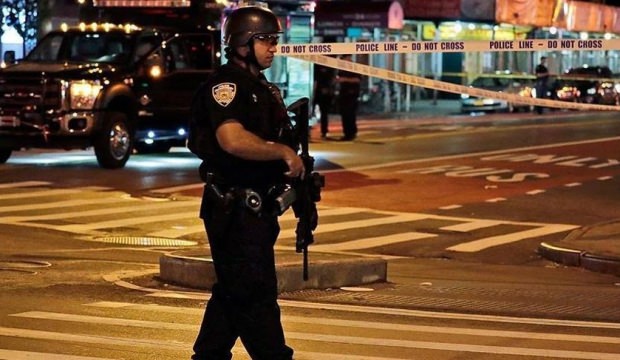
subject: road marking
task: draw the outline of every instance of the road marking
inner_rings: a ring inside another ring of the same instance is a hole
[[[579,182],[576,182],[572,183],[568,183],[563,186],[567,187],[577,187],[582,185],[583,184]]]
[[[504,222],[503,221],[480,219],[471,221],[460,224],[451,225],[442,227],[439,229],[450,231],[467,232],[484,228],[500,225]]]
[[[108,189],[104,187],[94,187],[86,187],[79,189],[48,189],[40,191],[33,191],[21,193],[11,194],[6,194],[0,195],[0,200],[22,199],[27,198],[43,197],[50,196],[67,195],[85,192],[88,191],[100,191]]]
[[[560,350],[544,348],[532,348],[505,346],[479,345],[475,344],[425,341],[416,341],[403,339],[380,337],[351,336],[293,331],[286,331],[286,338],[291,340],[314,341],[328,343],[337,343],[367,346],[394,347],[409,349],[427,349],[443,351],[524,356],[554,357],[569,359],[616,360],[620,353]],[[384,329],[413,332],[424,332],[444,334],[451,334],[524,339],[539,339],[551,341],[584,342],[591,342],[607,344],[616,344],[620,342],[617,338],[600,336],[510,331],[410,325],[347,320],[320,318],[305,318],[297,316],[287,318],[285,315],[284,325],[285,329],[290,321],[329,327],[335,326],[365,328],[370,330],[377,329]],[[178,341],[163,342],[156,340],[93,335],[72,334],[46,331],[0,327],[0,336],[5,336],[56,341],[64,341],[123,346],[181,350],[191,348],[192,344]],[[195,330],[198,325],[152,321],[132,320],[121,318],[109,318],[56,313],[32,312],[34,318],[95,324],[156,328],[171,330]],[[23,313],[26,318],[28,313]]]
[[[32,352],[11,350],[0,349],[0,359],[15,360],[114,360],[109,358],[91,357],[70,355],[64,354],[57,354],[36,352]]]
[[[485,202],[494,203],[505,201],[508,199],[501,197],[497,197],[499,198],[493,198],[485,200]]]
[[[180,227],[176,228],[159,230],[154,232],[149,233],[146,235],[152,237],[177,238],[196,233],[202,233],[205,231],[204,226],[201,221],[199,225],[191,225],[184,227]],[[319,208],[319,216],[331,216],[355,214],[360,212],[360,208],[353,208],[344,207],[340,208]],[[280,217],[280,221],[295,221],[296,219],[292,210],[289,210]],[[198,213],[196,213],[196,217],[198,217]]]
[[[532,146],[477,152],[467,153],[455,155],[450,155],[417,159],[388,162],[377,164],[343,168],[328,170],[318,170],[322,173],[352,172],[377,169],[405,165],[420,163],[442,161],[455,159],[459,159],[509,153],[514,152],[526,151],[578,145],[615,141],[620,141],[620,137],[608,137],[604,138],[576,141],[556,143]]]
[[[378,330],[388,330],[408,332],[418,332],[442,334],[526,339],[532,339],[610,344],[620,344],[620,338],[608,336],[579,335],[559,333],[519,331],[493,330],[459,327],[417,325],[372,321],[351,320],[332,318],[308,317],[289,315],[282,315],[285,324],[292,323],[318,325],[329,327],[337,326],[342,327]],[[196,329],[196,324],[187,324],[117,318],[38,311],[31,311],[9,315],[14,317],[95,324],[170,330],[190,331]],[[203,315],[204,309],[188,308],[180,308],[186,311],[182,313],[194,315],[198,318]],[[153,305],[148,310],[165,313],[166,309]]]
[[[151,202],[141,199],[108,198],[67,200],[45,203],[0,206],[0,212],[51,209],[57,209],[54,213],[0,217],[0,223],[56,230],[91,236],[104,234],[111,229],[143,225],[158,222],[183,222],[171,224],[166,228],[148,233],[146,236],[177,239],[186,235],[204,233],[204,226],[199,218],[198,210],[201,199],[175,201]],[[480,251],[490,247],[506,244],[533,237],[566,231],[578,227],[561,224],[525,223],[507,221],[444,216],[430,214],[384,211],[362,208],[335,208],[319,207],[319,213],[323,219],[334,216],[369,213],[376,217],[366,219],[347,221],[335,221],[321,225],[315,230],[315,235],[346,231],[425,220],[453,221],[458,223],[441,228],[441,230],[467,232],[501,224],[534,227],[538,229],[490,237],[452,246],[447,250],[469,252]],[[315,245],[316,250],[341,252],[352,251],[411,241],[433,238],[442,235],[428,231],[423,232],[406,231],[399,233],[375,236],[337,243]],[[0,199],[10,198],[14,199],[23,198],[29,199],[56,194],[63,195],[91,190],[95,192],[105,188],[95,188],[80,190],[57,189],[30,193],[0,195]],[[296,219],[291,209],[280,218],[282,228],[279,239],[295,239]],[[66,207],[118,202],[118,206],[79,211],[61,211]],[[113,216],[112,219],[91,222],[66,224],[65,222],[89,216]],[[140,211],[147,212],[155,215],[141,216],[115,216]],[[62,220],[65,224],[57,224],[50,220]],[[187,208],[191,211],[172,211]]]
[[[489,237],[469,242],[457,244],[457,245],[449,247],[446,250],[461,252],[475,252],[501,245],[505,245],[530,238],[538,237],[573,230],[580,227],[575,225],[570,225],[552,224],[533,229],[516,232],[508,234]]]
[[[406,232],[404,233],[399,233],[390,235],[366,238],[329,244],[322,244],[312,245],[312,250],[321,252],[338,251],[350,251],[373,248],[375,247],[384,246],[405,242],[436,237],[438,236],[435,234],[416,232]]]
[[[189,190],[200,189],[204,188],[205,183],[193,183],[195,184],[191,184],[178,186],[163,188],[155,189],[151,191],[154,193],[161,193],[166,194],[184,191]]]
[[[153,203],[141,204],[137,204],[134,202],[126,202],[123,204],[130,204],[130,206],[120,206],[108,208],[59,213],[30,216],[13,216],[1,218],[2,222],[17,222],[30,221],[45,220],[64,219],[115,214],[121,214],[130,212],[145,211],[152,211],[154,207]],[[157,210],[167,210],[194,205],[198,206],[200,202],[198,201],[166,201],[168,202],[157,203]],[[113,200],[120,205],[120,199],[108,199],[108,201],[103,201],[106,199],[101,199],[100,202],[107,202]],[[197,212],[195,212],[193,217],[197,217]],[[94,202],[92,201],[84,203],[87,204]]]
[[[618,360],[620,353],[609,353],[559,350],[497,346],[479,345],[456,343],[401,340],[397,339],[373,338],[366,338],[350,336],[338,336],[330,334],[309,334],[293,332],[287,332],[286,337],[290,339],[295,339],[326,342],[331,342],[369,346],[368,345],[387,347],[396,347],[448,351],[460,353],[466,352],[471,353],[498,354],[504,355],[527,356],[554,357],[575,360],[579,359],[600,360]]]
[[[99,204],[114,203],[120,200],[116,198],[101,198],[99,199],[79,199],[67,200],[51,202],[28,204],[12,205],[4,206],[0,206],[0,212],[14,212],[18,211],[39,210],[70,207],[77,206],[81,206],[95,204]]]
[[[194,220],[198,218],[198,210],[192,210],[192,211],[167,214],[125,218],[126,219],[119,219],[81,224],[76,224],[56,226],[52,227],[57,230],[69,232],[86,234],[90,233],[94,230],[110,228],[115,228],[156,222],[177,220],[192,219]],[[156,209],[156,206],[151,208]]]
[[[455,204],[453,205],[444,206],[440,207],[440,209],[445,210],[450,210],[457,209],[462,207],[462,205]]]
[[[157,340],[130,338],[122,338],[110,336],[96,335],[86,335],[62,333],[58,332],[34,330],[18,328],[0,327],[0,336],[56,341],[64,341],[84,343],[108,345],[121,346],[125,346],[133,348],[138,347],[145,347],[176,350],[182,350],[191,349],[192,344],[168,341],[164,342]]]
[[[385,308],[370,306],[312,302],[289,300],[277,300],[281,307],[288,307],[302,309],[322,310],[364,314],[385,315],[404,317],[471,321],[517,324],[585,328],[596,328],[616,330],[620,330],[620,323],[610,322],[587,321],[535,318],[489,315],[441,312],[392,308]],[[102,308],[123,309],[129,309],[139,311],[152,311],[179,314],[194,313],[198,316],[204,314],[204,309],[186,308],[163,305],[130,303],[106,301],[99,301],[83,305]],[[204,299],[204,294],[201,294],[201,299]]]
[[[564,142],[540,145],[497,150],[467,153],[462,154],[431,157],[419,159],[385,162],[378,164],[357,166],[335,169],[318,169],[318,171],[324,174],[333,173],[362,171],[378,169],[412,164],[441,161],[502,154],[516,152],[536,150],[595,143],[614,141],[619,141],[620,137],[609,137],[605,138],[576,141]],[[152,192],[168,193],[185,190],[189,190],[203,187],[205,183],[196,183],[175,187],[156,189]]]
[[[399,214],[382,218],[368,219],[325,224],[319,225],[313,234],[318,234],[343,230],[358,229],[368,227],[398,223],[419,220],[427,218],[427,215],[416,213],[399,213]],[[290,229],[284,229],[280,234],[280,239],[294,238],[296,236],[294,227]]]
[[[51,183],[50,182],[42,181],[25,181],[21,182],[5,183],[0,183],[0,189],[15,188],[33,187],[50,185]]]
[[[545,191],[547,190],[538,189],[536,190],[532,190],[525,193],[528,195],[535,195],[543,193],[547,192]]]

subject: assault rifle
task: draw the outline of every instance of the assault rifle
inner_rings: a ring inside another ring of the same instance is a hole
[[[303,279],[308,281],[308,246],[314,242],[313,232],[316,228],[318,224],[318,214],[316,206],[316,202],[320,201],[321,195],[321,190],[325,185],[324,176],[314,171],[314,158],[309,155],[309,99],[305,97],[296,101],[287,108],[288,111],[294,114],[295,126],[295,136],[300,149],[300,156],[303,161],[305,169],[305,176],[293,179],[292,186],[296,194],[296,198],[292,205],[295,215],[298,219],[296,231],[296,253],[303,253]]]

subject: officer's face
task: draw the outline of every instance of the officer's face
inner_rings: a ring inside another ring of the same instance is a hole
[[[277,46],[279,38],[278,34],[263,34],[254,36],[254,49],[257,61],[259,65],[263,68],[267,68],[271,66],[274,58],[274,54],[277,50]]]

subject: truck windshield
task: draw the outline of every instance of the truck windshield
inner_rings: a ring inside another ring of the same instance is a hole
[[[127,34],[122,33],[90,32],[85,33],[65,33],[51,34],[43,39],[39,44],[26,58],[26,60],[33,61],[43,61],[47,62],[64,61],[89,62],[114,63],[123,63],[129,61],[133,45],[132,38]]]

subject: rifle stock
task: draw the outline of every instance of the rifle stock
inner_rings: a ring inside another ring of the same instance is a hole
[[[309,155],[309,99],[304,97],[296,101],[286,109],[295,115],[295,123],[296,135],[300,150],[300,156],[304,162],[305,172],[304,176],[294,180],[292,185],[296,193],[296,199],[292,206],[298,221],[296,231],[296,253],[303,253],[303,279],[308,281],[308,246],[314,242],[313,232],[318,224],[318,215],[316,206],[316,202],[320,201],[320,194],[321,190],[324,186],[324,177],[314,170],[314,158]]]

